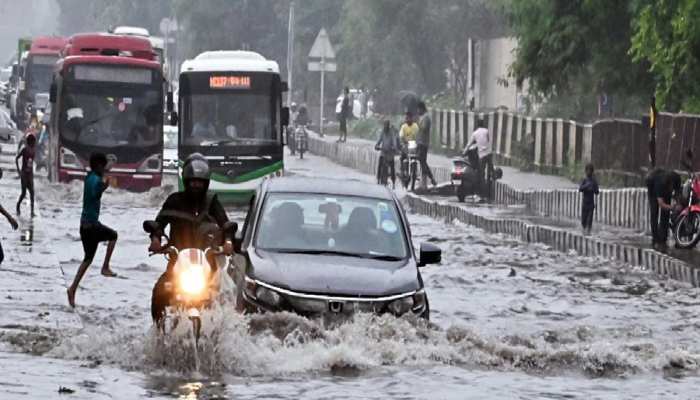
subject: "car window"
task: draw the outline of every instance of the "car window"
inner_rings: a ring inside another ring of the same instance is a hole
[[[396,205],[390,200],[348,196],[336,196],[317,194],[271,193],[267,198],[262,212],[256,239],[256,247],[272,251],[327,252],[339,252],[362,256],[389,256],[403,259],[407,257],[407,242]]]

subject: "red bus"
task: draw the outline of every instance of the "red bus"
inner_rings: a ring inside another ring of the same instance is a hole
[[[105,153],[112,166],[110,175],[116,177],[116,186],[133,191],[144,191],[161,185],[162,173],[164,86],[162,70],[149,41],[145,38],[96,33],[73,35],[62,53],[63,58],[57,62],[50,94],[52,106],[49,151],[49,177],[52,181],[67,182],[84,177],[88,169],[90,153],[97,152]]]
[[[25,121],[25,112],[29,103],[43,109],[47,104],[40,104],[39,98],[43,98],[45,103],[46,96],[49,92],[54,66],[59,59],[59,55],[66,44],[66,39],[62,37],[44,36],[33,38],[26,58],[26,64],[21,72],[21,78],[18,91],[17,102],[15,106],[16,116],[20,129],[24,129]],[[37,96],[43,93],[43,96]]]

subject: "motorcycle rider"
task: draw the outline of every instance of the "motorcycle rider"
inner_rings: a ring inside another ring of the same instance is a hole
[[[221,229],[228,220],[227,214],[215,194],[208,192],[210,180],[210,169],[207,161],[200,153],[194,153],[187,158],[183,166],[182,175],[184,190],[170,195],[166,200],[156,218],[159,230],[150,234],[151,241],[149,252],[163,252],[164,246],[161,242],[166,227],[170,224],[170,230],[168,246],[172,246],[180,250],[190,248],[198,248],[203,250],[208,246],[202,238],[197,237],[197,233],[202,224],[209,223],[215,223]],[[167,284],[173,279],[172,272],[175,260],[171,259],[165,272],[161,276],[153,288],[151,309],[152,319],[159,325],[165,314],[165,309],[170,302],[171,294]],[[233,246],[231,238],[226,238],[223,243],[223,253],[230,256],[233,252]]]
[[[381,185],[387,181],[386,176],[383,183],[381,177],[381,173],[385,163],[387,163],[388,171],[385,172],[390,175],[392,183],[392,188],[395,189],[395,182],[396,178],[395,169],[395,155],[399,150],[400,147],[398,138],[396,134],[395,128],[392,127],[389,120],[385,120],[378,140],[375,145],[375,150],[380,151],[380,157],[377,172],[377,182]]]
[[[472,134],[472,142],[477,144],[478,148],[479,164],[479,180],[482,198],[490,199],[491,193],[492,180],[494,175],[494,170],[492,156],[492,144],[489,132],[482,117],[477,120],[477,128]]]

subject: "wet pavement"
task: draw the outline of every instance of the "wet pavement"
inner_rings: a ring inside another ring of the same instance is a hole
[[[331,327],[287,313],[241,317],[226,306],[207,313],[202,348],[195,355],[186,332],[160,341],[151,328],[149,302],[151,286],[165,267],[162,258],[146,256],[147,239],[140,229],[142,220],[153,217],[175,181],[144,195],[110,190],[104,195],[102,220],[121,234],[112,266],[121,278],[104,278],[98,274],[105,247],[100,246],[95,262],[77,294],[77,309],[68,308],[64,288],[72,279],[83,253],[77,232],[82,184],[52,185],[38,177],[38,218],[22,221],[22,229],[14,233],[0,220],[0,235],[7,257],[0,270],[0,397],[13,399],[56,398],[63,386],[66,398],[86,399],[131,398],[245,399],[250,398],[309,399],[341,398],[630,399],[650,398],[687,399],[696,397],[700,356],[700,291],[672,282],[659,282],[644,271],[605,260],[560,253],[542,245],[528,244],[459,224],[448,224],[418,215],[409,215],[416,244],[427,240],[443,248],[443,263],[422,269],[431,308],[431,324],[388,316],[359,315],[345,324]],[[365,179],[374,179],[308,154],[304,160],[287,159],[287,173]],[[19,192],[18,180],[0,179],[0,202],[10,210]],[[244,215],[241,209],[228,209],[231,218],[240,222]]]

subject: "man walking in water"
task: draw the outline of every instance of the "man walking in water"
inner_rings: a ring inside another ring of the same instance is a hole
[[[350,101],[350,97],[349,88],[345,86],[344,90],[344,94],[341,105],[340,120],[340,134],[338,142],[347,142],[347,122],[350,116],[351,110]]]
[[[83,208],[80,227],[80,235],[85,255],[72,284],[67,292],[70,306],[75,308],[75,294],[81,280],[92,262],[99,243],[107,241],[108,246],[101,273],[109,278],[117,276],[110,268],[110,262],[117,239],[117,232],[99,222],[99,216],[101,204],[101,197],[103,193],[109,186],[110,178],[104,177],[104,173],[107,169],[107,159],[104,153],[93,153],[90,158],[90,171],[85,179],[83,201]]]
[[[418,103],[418,112],[420,116],[419,123],[419,132],[417,136],[417,153],[421,168],[421,187],[424,188],[427,186],[426,177],[429,178],[433,186],[437,186],[437,182],[434,178],[427,161],[427,156],[429,151],[432,122],[427,110],[426,104],[422,101]]]
[[[16,205],[16,211],[18,216],[21,215],[21,204],[25,197],[27,191],[29,191],[31,210],[31,217],[35,217],[34,208],[34,187],[33,174],[35,154],[36,137],[33,133],[29,133],[26,138],[25,144],[18,153],[15,160],[17,171],[20,177],[21,187],[21,193]],[[22,160],[22,166],[20,170],[19,161],[20,157]]]

